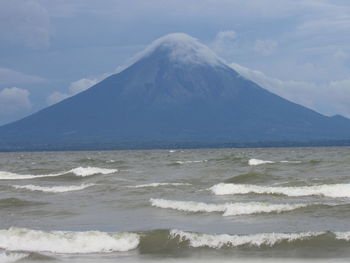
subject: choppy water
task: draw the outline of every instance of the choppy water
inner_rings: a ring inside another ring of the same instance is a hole
[[[12,262],[19,261],[42,262],[56,260],[71,262],[165,261],[230,261],[269,259],[299,259],[350,260],[350,148],[232,149],[77,152],[23,153],[0,153],[0,262]]]

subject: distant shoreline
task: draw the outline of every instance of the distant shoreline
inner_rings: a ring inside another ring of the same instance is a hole
[[[78,143],[64,144],[48,145],[41,144],[15,145],[7,144],[0,145],[0,152],[41,152],[54,151],[52,152],[61,151],[106,151],[129,150],[151,150],[192,149],[209,149],[240,148],[290,148],[313,147],[346,147],[350,146],[350,140],[317,140],[313,141],[279,141],[243,142],[159,142],[155,141],[151,142],[133,142],[111,143],[106,142],[102,143],[94,143],[90,144],[86,143]]]

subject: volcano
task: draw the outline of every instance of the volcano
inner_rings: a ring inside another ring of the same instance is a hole
[[[240,75],[204,45],[186,34],[178,33],[165,36],[155,41],[141,53],[134,58],[134,62],[117,74],[112,75],[85,91],[13,123],[0,127],[0,149],[5,150],[66,149],[91,149],[148,147],[153,148],[181,145],[218,145],[223,143],[245,145],[254,145],[254,143],[270,143],[330,141],[350,139],[350,120],[340,116],[328,117],[277,96]]]

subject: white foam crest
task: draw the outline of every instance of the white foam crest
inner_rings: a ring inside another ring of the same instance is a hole
[[[18,174],[10,172],[2,171],[0,171],[0,180],[18,180],[33,179],[47,177],[55,177],[65,175],[65,174],[72,173],[78,176],[84,177],[99,174],[109,174],[114,173],[118,171],[117,169],[110,169],[95,167],[78,167],[67,171],[58,173],[46,174],[37,175],[27,174]]]
[[[350,241],[350,231],[346,231],[348,232],[334,232],[335,236],[336,234],[336,239],[348,241]]]
[[[306,207],[306,204],[275,204],[255,202],[239,203],[210,204],[201,202],[187,201],[178,201],[162,199],[149,199],[152,206],[160,208],[177,210],[181,211],[198,213],[196,212],[222,212],[224,216],[233,216],[254,214],[261,213],[281,212],[294,210],[299,208]]]
[[[272,161],[268,161],[257,159],[250,159],[248,162],[249,165],[251,166],[255,166],[265,164],[271,164],[276,163]]]
[[[94,185],[96,184],[80,184],[82,185],[78,185],[60,186],[53,186],[47,187],[35,185],[11,185],[16,189],[23,189],[31,191],[38,191],[50,193],[61,193],[66,192],[77,191],[85,189]]]
[[[60,173],[46,174],[39,175],[23,174],[18,174],[10,172],[2,171],[0,171],[0,180],[20,180],[31,179],[47,177],[54,177],[63,175],[67,172]]]
[[[301,161],[289,161],[285,160],[279,161],[260,160],[261,159],[250,159],[248,162],[249,165],[251,166],[255,166],[265,164],[283,163],[292,163],[296,164],[297,163],[301,163]]]
[[[254,193],[257,194],[278,194],[295,197],[300,196],[325,196],[335,198],[350,197],[350,184],[331,184],[321,185],[293,187],[266,186],[253,185],[245,184],[229,184],[221,183],[211,187],[210,189],[215,195],[244,194]]]
[[[223,215],[224,216],[246,215],[252,214],[263,213],[271,213],[273,212],[278,213],[290,211],[297,209],[302,208],[307,206],[307,204],[274,204],[268,203],[253,202],[249,203],[239,203],[228,206]]]
[[[67,172],[68,173],[74,173],[75,175],[84,177],[99,174],[105,174],[103,175],[115,173],[119,170],[115,169],[111,169],[95,167],[77,167],[79,168],[75,168]]]
[[[293,233],[266,233],[247,235],[236,235],[220,234],[216,235],[197,233],[187,232],[179,230],[170,230],[170,238],[178,238],[182,241],[189,241],[189,245],[193,247],[209,247],[213,248],[232,247],[236,247],[245,245],[250,246],[258,247],[263,246],[274,246],[274,245],[284,241],[287,242],[292,242],[298,240],[302,240],[318,236],[325,233],[323,232],[315,232]]]
[[[0,263],[8,263],[15,262],[22,259],[26,258],[29,254],[24,253],[20,253],[4,252],[0,252]]]
[[[11,228],[4,230],[0,230],[0,248],[10,251],[44,252],[71,254],[90,253],[103,253],[123,251],[128,251],[134,249],[138,246],[140,239],[139,234],[123,232],[121,233],[110,233],[95,231],[78,232],[62,231],[53,231],[47,232],[22,228],[11,227]]]
[[[126,186],[129,188],[145,188],[152,187],[169,186],[188,186],[192,184],[186,183],[151,183],[149,184],[144,184],[132,186]]]
[[[207,160],[196,160],[192,161],[177,161],[174,163],[181,164],[196,163],[200,163],[207,162]]]

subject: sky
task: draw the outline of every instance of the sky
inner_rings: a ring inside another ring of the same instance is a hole
[[[107,76],[116,72],[133,56],[144,49],[153,41],[167,34],[181,32],[191,35],[210,48],[236,70],[265,88],[285,98],[313,109],[328,116],[339,114],[350,118],[350,1],[346,0],[165,0],[27,0],[0,0],[0,125],[15,121],[66,98],[87,89]]]

